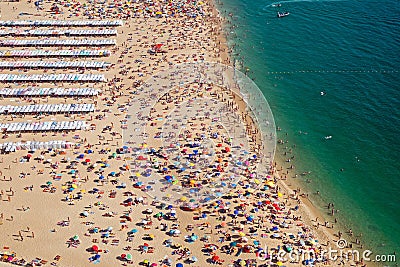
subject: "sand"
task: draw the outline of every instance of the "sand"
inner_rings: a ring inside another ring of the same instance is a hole
[[[59,15],[49,11],[54,2],[45,2],[39,10],[31,3],[24,2],[0,2],[1,20],[42,19],[60,19],[75,20],[100,17],[124,20],[124,25],[118,27],[117,46],[106,48],[112,51],[111,57],[88,59],[64,59],[69,60],[91,60],[111,62],[114,66],[103,70],[85,70],[84,73],[103,73],[108,82],[95,84],[2,84],[13,88],[30,86],[51,87],[94,87],[102,90],[101,96],[86,98],[57,98],[49,97],[25,99],[17,98],[2,98],[2,105],[27,105],[33,103],[96,103],[96,111],[88,114],[72,114],[9,116],[2,116],[2,122],[85,120],[92,126],[86,131],[9,134],[3,137],[3,142],[64,140],[76,143],[72,148],[47,151],[35,151],[29,161],[24,160],[29,152],[22,150],[1,156],[0,252],[6,255],[14,254],[14,261],[55,266],[88,266],[95,263],[99,266],[137,266],[141,263],[163,265],[183,263],[187,266],[194,255],[197,260],[190,266],[207,266],[219,256],[222,266],[239,266],[241,260],[249,260],[245,264],[251,267],[250,259],[255,260],[254,264],[280,264],[277,259],[262,259],[262,254],[257,260],[256,249],[281,249],[285,243],[296,247],[300,240],[318,240],[316,244],[299,245],[307,250],[327,247],[328,240],[334,248],[337,238],[333,231],[323,226],[316,229],[315,217],[321,217],[308,201],[294,192],[287,181],[280,181],[279,172],[271,173],[270,181],[274,184],[269,191],[255,191],[246,189],[247,178],[217,205],[211,203],[192,212],[182,211],[177,204],[172,210],[151,199],[144,191],[134,187],[135,179],[126,167],[132,157],[127,154],[112,154],[123,145],[122,130],[131,99],[136,98],[146,100],[149,96],[140,94],[136,87],[143,81],[175,64],[205,60],[213,62],[229,63],[228,51],[221,29],[221,19],[209,3],[188,3],[183,6],[187,13],[177,12],[174,17],[156,17],[154,13],[168,5],[160,1],[154,6],[146,6],[151,12],[147,12],[144,0],[128,4],[137,9],[112,7],[103,11],[99,9],[105,5],[87,3],[86,13],[83,5],[84,1],[70,1],[71,5],[57,4],[60,9]],[[5,70],[4,73],[78,73],[82,70]],[[237,256],[238,247],[229,255],[221,250],[225,245],[228,249],[234,240],[250,251]],[[266,200],[279,201],[283,210],[279,213],[266,203],[254,206],[257,202]],[[169,116],[161,100],[155,107],[156,118]],[[158,124],[150,126],[150,121],[145,123],[150,137],[155,135]],[[147,51],[158,43],[163,44],[161,53],[151,54]],[[233,104],[239,114],[244,109],[243,102],[237,101]],[[196,121],[192,121],[191,134],[202,133],[196,126]],[[149,138],[147,145],[156,147],[160,145],[155,138]],[[181,234],[172,237],[167,234],[172,229],[180,230]],[[297,266],[301,263],[289,261],[282,263],[287,266]],[[153,215],[161,212],[165,216],[160,220]],[[187,242],[193,234],[199,238],[192,242]],[[188,17],[188,11],[197,14],[197,18]],[[228,216],[236,210],[240,210],[235,218]],[[176,98],[189,97],[178,91]],[[224,131],[212,128],[224,137]],[[251,221],[245,219],[251,215],[257,218]],[[218,93],[221,89],[215,86],[211,89]],[[138,147],[142,140],[138,140],[132,147]],[[275,232],[279,238],[270,238]],[[339,265],[339,260],[329,265]],[[74,191],[65,193],[72,186]],[[14,37],[30,39],[38,37]],[[212,125],[206,119],[203,124]],[[272,230],[274,226],[279,226],[279,230]],[[187,136],[180,141],[188,142]],[[136,201],[126,202],[129,197]],[[43,48],[51,51],[58,48]],[[20,15],[24,12],[32,15]],[[82,153],[84,158],[77,158]]]

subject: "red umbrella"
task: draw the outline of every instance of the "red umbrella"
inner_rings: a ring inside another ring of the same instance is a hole
[[[121,254],[121,258],[124,259],[126,258],[126,254]]]
[[[99,248],[98,247],[97,245],[93,245],[92,248],[92,250],[97,252]]]
[[[144,243],[143,245],[144,247],[148,247],[150,246],[146,243]]]
[[[88,163],[91,161],[91,160],[87,158],[86,160],[85,158],[85,162]]]
[[[218,261],[220,259],[219,256],[215,255],[212,257],[212,261]]]

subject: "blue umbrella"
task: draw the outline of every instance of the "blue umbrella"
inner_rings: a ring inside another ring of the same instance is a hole
[[[185,266],[181,263],[178,263],[177,262],[176,267],[182,267]]]
[[[100,259],[101,255],[97,254],[94,256],[95,261],[96,260]]]

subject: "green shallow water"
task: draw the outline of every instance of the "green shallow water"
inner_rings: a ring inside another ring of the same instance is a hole
[[[282,1],[281,11],[288,10],[290,15],[281,19],[276,18],[276,8],[270,6],[272,1],[224,0],[217,5],[223,16],[230,22],[226,24],[229,45],[234,49],[234,57],[250,69],[248,75],[253,78],[268,100],[275,117],[276,125],[283,129],[277,136],[289,140],[289,145],[296,144],[295,157],[296,172],[312,171],[309,176],[297,178],[303,181],[303,187],[308,191],[316,206],[326,213],[327,209],[322,206],[332,201],[340,211],[337,217],[344,228],[352,228],[356,234],[363,233],[364,244],[375,252],[389,254],[400,249],[400,180],[399,176],[400,130],[400,67],[400,1],[388,1]],[[324,136],[333,136],[328,141]],[[322,97],[320,91],[326,92]],[[318,190],[320,195],[313,194]]]

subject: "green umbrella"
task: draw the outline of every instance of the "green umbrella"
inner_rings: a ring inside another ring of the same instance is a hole
[[[127,254],[126,257],[127,260],[132,260],[132,255],[131,254]]]

